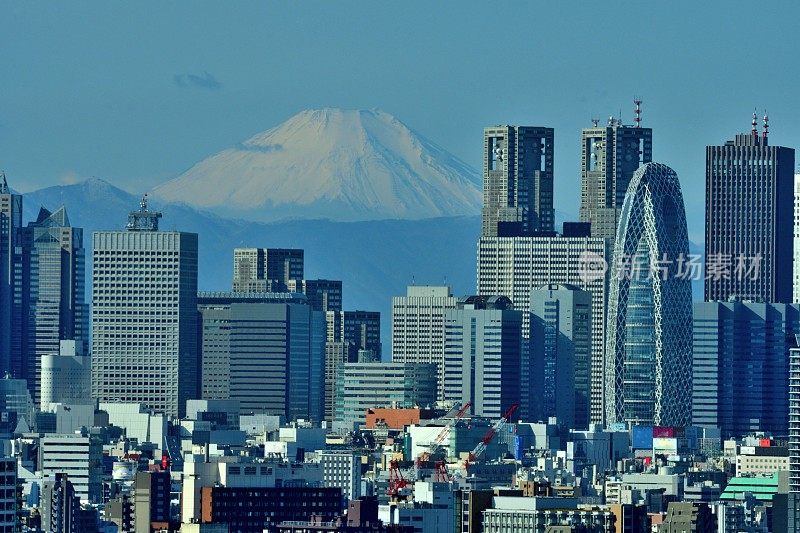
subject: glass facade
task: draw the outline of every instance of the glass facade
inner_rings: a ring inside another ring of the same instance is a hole
[[[686,267],[689,256],[687,229],[682,194],[676,172],[662,164],[648,162],[636,171],[626,194],[614,248],[614,259],[610,272],[610,281],[606,354],[606,418],[609,423],[618,422],[678,426],[688,426],[691,420],[692,364],[692,322],[691,279]]]

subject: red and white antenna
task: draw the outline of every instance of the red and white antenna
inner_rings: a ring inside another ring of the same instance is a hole
[[[634,112],[635,114],[634,123],[636,128],[639,128],[641,123],[641,109],[642,99],[639,97],[635,97],[634,100],[635,108]]]
[[[755,138],[756,137],[758,136],[757,125],[757,115],[755,111],[754,110],[752,117],[752,134]]]

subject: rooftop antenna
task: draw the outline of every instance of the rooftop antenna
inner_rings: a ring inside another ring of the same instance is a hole
[[[755,110],[754,111],[752,117],[752,134],[755,138],[756,137],[758,136],[757,125],[757,114]]]
[[[769,120],[767,111],[765,109],[764,114],[765,112],[763,119],[763,137],[765,140],[768,136]]]
[[[591,120],[592,123],[594,128],[597,128],[599,123],[599,118],[595,117],[592,117]]]
[[[0,170],[0,176],[2,179],[0,182],[0,194],[9,194],[9,188],[7,183],[6,176],[4,171]]]
[[[416,275],[412,274],[411,285],[414,286],[415,284],[415,276]]]
[[[639,97],[635,97],[634,100],[635,108],[634,113],[635,111],[635,116],[634,120],[635,128],[639,128],[641,123],[641,109],[642,99]]]

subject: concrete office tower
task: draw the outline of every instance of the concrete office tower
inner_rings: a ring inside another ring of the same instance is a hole
[[[62,533],[79,533],[80,500],[68,475],[57,473],[51,477],[46,477],[43,481],[40,495],[41,519],[42,531]]]
[[[364,424],[366,420],[366,412],[368,408],[383,407],[409,408],[414,407],[431,408],[436,400],[436,380],[435,365],[429,364],[375,362],[373,363],[345,363],[338,377],[337,386],[336,421],[350,425],[355,423]]]
[[[770,432],[775,435],[786,435],[789,428],[788,398],[789,392],[789,351],[794,342],[794,335],[800,333],[800,305],[740,302],[699,302],[694,304],[693,345],[692,424],[699,426],[721,428],[722,438],[738,438],[759,431]]]
[[[60,340],[75,340],[80,346],[80,353],[88,352],[88,307],[84,301],[85,275],[83,229],[71,227],[65,208],[61,207],[53,213],[41,207],[36,221],[30,223],[23,231],[23,276],[22,305],[24,317],[23,350],[25,376],[35,404],[39,405],[41,398],[41,361],[44,356],[59,353]]]
[[[451,405],[471,403],[470,414],[498,419],[511,405],[520,401],[520,368],[522,356],[522,334],[523,312],[514,310],[510,299],[503,296],[471,296],[459,301],[456,309],[448,310],[445,316],[445,352],[443,400]]]
[[[570,428],[588,429],[590,420],[591,379],[591,344],[592,294],[573,285],[565,284],[548,284],[532,291],[530,301],[532,375],[535,381],[534,390],[540,392],[532,396],[539,404],[530,408],[533,420],[546,420],[551,417],[556,417]]]
[[[446,311],[457,307],[457,298],[453,297],[449,286],[408,286],[406,296],[392,297],[392,361],[398,363],[431,363],[437,366],[438,399],[442,398],[443,389],[444,345],[444,325]]]
[[[41,411],[49,411],[58,403],[70,406],[92,404],[91,389],[91,361],[89,356],[84,353],[82,345],[73,340],[60,341],[59,353],[44,355],[41,359],[41,395],[39,407]]]
[[[135,473],[133,494],[134,498],[133,512],[135,532],[148,532],[168,529],[171,521],[170,512],[170,504],[171,482],[169,471],[154,471],[144,472],[140,471]]]
[[[287,291],[289,280],[302,280],[304,276],[304,251],[300,249],[254,248],[235,248],[234,253],[234,269],[233,292],[280,292]]]
[[[333,421],[335,414],[337,376],[342,364],[346,362],[368,362],[381,360],[380,324],[380,313],[371,311],[328,311],[326,315],[327,329],[327,338],[325,350],[325,420]]]
[[[793,533],[800,532],[800,348],[798,348],[798,340],[795,336],[793,347],[790,349],[789,364],[789,382],[790,382],[788,403],[789,413],[789,480],[788,511],[788,532]]]
[[[752,133],[739,135],[721,146],[707,146],[706,153],[705,301],[727,301],[732,297],[761,302],[788,303],[792,302],[793,189],[795,154],[794,149],[768,145],[767,117],[763,134],[759,136],[754,113]]]
[[[196,398],[198,385],[197,307],[198,249],[198,234],[158,230],[159,213],[148,210],[145,196],[138,211],[130,212],[127,231],[96,231],[93,236],[92,375],[92,396],[103,402],[136,402],[170,416],[182,416],[187,399]]]
[[[225,399],[238,400],[242,414],[261,413],[284,416],[289,420],[300,418],[320,421],[323,417],[324,393],[325,322],[323,313],[311,309],[304,295],[295,293],[212,293],[200,292],[197,297],[201,325],[202,395],[204,399]]]
[[[529,315],[531,291],[547,284],[571,284],[590,293],[592,301],[591,329],[592,341],[591,380],[591,421],[601,423],[604,415],[604,350],[607,286],[604,265],[611,260],[606,239],[594,237],[535,236],[531,237],[505,237],[481,238],[478,245],[477,286],[479,295],[504,295],[511,299],[516,309],[524,312],[523,334],[527,344],[529,333]],[[524,416],[531,416],[524,410],[530,403],[529,391],[533,390],[531,382],[530,359],[526,358],[522,366],[522,404]]]
[[[45,435],[40,439],[39,462],[43,477],[54,477],[58,474],[66,474],[74,487],[76,496],[81,500],[99,504],[102,500],[102,459],[103,455],[102,444],[98,437],[89,434],[84,430],[82,434],[66,434],[62,435],[50,434]]]
[[[287,284],[287,288],[288,292],[297,292],[305,294],[309,303],[314,310],[326,312],[331,311],[342,311],[342,280],[325,280],[321,279],[313,280],[300,280],[290,279]]]
[[[687,230],[683,199],[677,175],[668,166],[658,163],[648,163],[637,170],[628,187],[619,224],[611,273],[608,320],[606,383],[606,422],[625,422],[686,427],[691,423],[692,320],[691,279],[680,270],[689,253]]]
[[[11,533],[17,531],[17,461],[16,457],[6,457],[1,449],[0,452],[0,532],[7,532]]]
[[[580,222],[590,222],[592,236],[615,239],[626,191],[635,171],[642,165],[652,161],[652,128],[640,128],[640,102],[636,101],[635,126],[623,125],[621,119],[610,117],[606,126],[595,126],[581,130],[581,191]]]
[[[484,157],[483,186],[484,196],[481,235],[486,237],[525,235],[537,232],[552,232],[554,228],[553,187],[553,144],[554,132],[553,128],[516,126],[495,126],[484,129]]]
[[[22,210],[23,200],[22,196],[11,192],[4,173],[0,173],[0,374],[9,373],[13,376],[19,378],[23,376],[21,295],[22,262],[21,251]]]
[[[793,294],[792,303],[800,303],[800,173],[794,174],[794,215],[793,238]]]

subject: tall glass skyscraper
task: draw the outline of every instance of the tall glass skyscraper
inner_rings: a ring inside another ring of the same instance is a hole
[[[742,302],[732,302],[698,302],[694,303],[693,348],[693,425],[720,428],[723,438],[740,437],[757,432],[768,432],[774,435],[786,435],[788,430],[789,358],[796,336],[800,331],[800,305]]]
[[[30,222],[23,232],[22,305],[24,317],[23,332],[24,375],[35,404],[39,406],[40,394],[41,360],[44,355],[59,354],[60,340],[74,340],[81,345],[79,353],[87,353],[88,325],[87,307],[84,300],[85,278],[83,229],[71,227],[65,208],[61,207],[53,213],[42,207],[35,222]]]
[[[793,225],[793,189],[795,156],[794,149],[769,145],[765,119],[765,130],[759,136],[754,113],[752,133],[739,135],[721,146],[707,146],[706,151],[706,201],[705,252],[706,262],[705,301],[727,301],[731,296],[753,301],[775,303],[792,303]]]
[[[0,174],[0,377],[7,373],[15,377],[22,377],[22,365],[21,288],[21,241],[22,219],[22,196],[11,192],[6,180],[5,174]]]
[[[177,417],[183,415],[186,399],[197,398],[199,362],[197,341],[198,333],[197,287],[198,267],[198,234],[157,230],[160,213],[148,210],[145,198],[139,210],[130,213],[127,231],[100,231],[93,234],[92,379],[92,396],[102,402],[132,402],[141,403],[158,412]]]
[[[686,219],[681,189],[676,173],[666,165],[648,162],[637,170],[628,187],[622,209],[615,245],[610,284],[606,365],[606,422],[629,422],[640,424],[688,426],[691,421],[692,347],[692,317],[691,280],[684,270],[689,253]]]

